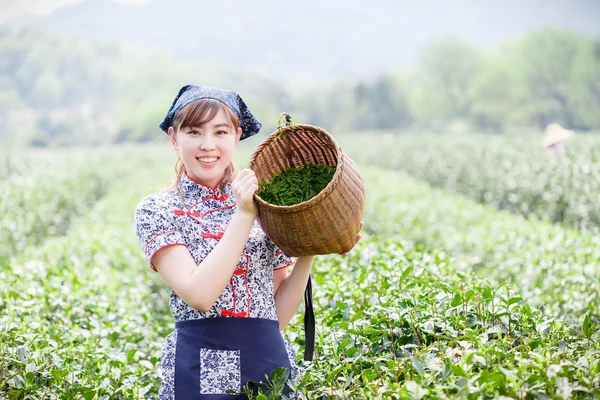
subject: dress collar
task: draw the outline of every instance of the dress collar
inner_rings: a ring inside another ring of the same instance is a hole
[[[210,200],[225,201],[232,197],[231,185],[228,183],[223,187],[220,183],[214,188],[209,187],[202,184],[189,177],[185,170],[180,179],[181,188],[187,201],[191,201],[193,204],[199,201]]]

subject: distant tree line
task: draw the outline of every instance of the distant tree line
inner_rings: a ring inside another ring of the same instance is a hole
[[[370,81],[339,87],[322,97],[313,92],[302,106],[310,108],[310,98],[320,98],[319,107],[309,110],[311,118],[325,125],[342,124],[342,129],[394,129],[446,131],[457,125],[464,129],[499,133],[518,128],[543,129],[548,123],[555,122],[576,130],[600,129],[600,41],[580,36],[572,31],[544,29],[531,33],[519,40],[507,43],[491,52],[482,52],[459,40],[448,39],[429,46],[423,53],[418,67],[411,71],[400,71],[377,77]]]
[[[82,39],[61,37],[28,29],[17,32],[0,31],[0,138],[13,137],[33,146],[105,143],[154,140],[160,135],[157,126],[179,86],[192,82],[228,87],[240,92],[264,122],[266,130],[272,129],[280,111],[290,111],[298,121],[322,126],[333,131],[351,131],[376,129],[444,132],[462,130],[500,133],[522,128],[538,130],[555,121],[572,130],[600,130],[600,40],[582,36],[570,30],[544,29],[532,32],[521,39],[505,43],[492,51],[483,52],[459,40],[449,39],[432,44],[424,51],[417,67],[411,70],[394,71],[359,82],[328,82],[326,86],[316,80],[313,86],[302,91],[291,91],[269,77],[232,70],[214,64],[174,60],[161,53],[114,44],[93,43]]]

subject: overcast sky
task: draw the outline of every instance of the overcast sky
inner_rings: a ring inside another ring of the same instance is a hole
[[[84,0],[0,0],[0,23],[6,21],[16,18],[29,13],[40,15],[46,14],[58,8],[83,1]],[[111,0],[113,1],[123,3],[142,3],[150,0]]]

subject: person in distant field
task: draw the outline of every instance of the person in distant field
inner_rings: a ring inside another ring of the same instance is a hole
[[[158,397],[162,400],[234,399],[247,397],[225,393],[229,389],[240,393],[248,380],[260,381],[279,367],[289,368],[292,379],[297,379],[299,374],[294,351],[289,343],[283,339],[281,332],[293,317],[303,297],[314,257],[298,257],[295,262],[283,253],[264,232],[256,220],[258,210],[253,197],[258,188],[258,181],[253,170],[245,169],[236,175],[232,159],[238,142],[258,133],[261,125],[238,94],[227,90],[203,86],[187,85],[180,90],[159,127],[169,135],[171,144],[178,155],[174,183],[169,189],[149,195],[140,202],[135,211],[137,236],[152,269],[164,279],[170,292],[170,306],[176,322],[174,331],[166,338],[161,355],[162,382]]]
[[[547,126],[545,131],[545,135],[543,141],[544,146],[547,152],[551,152],[560,154],[565,152],[565,141],[569,139],[573,136],[574,132],[573,131],[564,129],[560,124],[556,123],[552,123]]]

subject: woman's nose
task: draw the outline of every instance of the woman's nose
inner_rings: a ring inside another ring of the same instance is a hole
[[[200,144],[200,148],[204,150],[211,150],[215,148],[215,143],[214,138],[211,137],[211,135],[205,135],[202,139]]]

